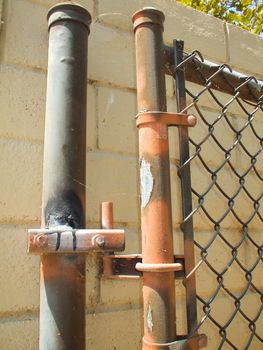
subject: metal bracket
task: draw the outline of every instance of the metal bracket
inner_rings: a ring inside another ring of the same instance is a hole
[[[138,113],[136,117],[136,126],[138,127],[144,124],[157,123],[164,124],[168,126],[185,126],[192,127],[196,125],[197,119],[194,115],[190,115],[181,113],[173,113],[154,111],[150,111],[146,112]]]
[[[170,272],[179,271],[183,270],[183,265],[180,263],[157,263],[152,264],[146,263],[137,263],[135,267],[138,271],[147,272],[159,272],[157,273],[164,272]]]
[[[143,275],[143,270],[145,273],[145,269],[149,268],[153,269],[157,272],[160,268],[159,263],[158,266],[151,266],[157,264],[142,264],[142,254],[131,254],[129,255],[113,255],[103,256],[103,268],[102,277],[109,279],[140,279]],[[161,264],[161,270],[168,267],[162,265],[168,265],[169,271],[174,271],[175,277],[177,279],[181,279],[185,278],[184,265],[184,257],[181,255],[174,255],[174,263],[170,264]]]
[[[163,344],[150,342],[143,338],[143,343],[148,346],[147,347],[151,348],[151,347],[155,350],[159,348],[162,349],[167,346],[167,350],[194,350],[206,347],[207,345],[207,336],[204,334],[196,334],[191,337],[183,336],[177,336],[178,340],[175,341],[170,343],[165,343]]]
[[[125,243],[124,230],[120,229],[74,229],[68,226],[58,226],[45,229],[28,229],[28,252],[37,254],[58,253],[86,253],[90,251],[104,252],[105,251],[123,251],[125,247]]]
[[[43,254],[57,253],[68,254],[76,253],[79,254],[83,253],[84,254],[91,251],[104,252],[123,251],[125,248],[125,233],[123,229],[113,229],[113,206],[112,202],[101,202],[101,229],[75,229],[66,225],[61,225],[54,227],[35,229],[28,229],[28,253]]]

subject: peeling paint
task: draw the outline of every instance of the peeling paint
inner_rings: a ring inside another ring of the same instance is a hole
[[[153,325],[152,310],[150,305],[148,306],[147,315],[147,326],[149,331],[152,332],[153,330]]]
[[[153,189],[154,180],[151,171],[151,164],[144,159],[142,158],[140,162],[140,174],[141,194],[141,208],[145,208],[149,202]]]
[[[109,94],[109,95],[105,109],[105,117],[108,114],[113,104],[115,99],[114,97],[114,93],[111,91]],[[105,119],[102,121],[105,122]]]

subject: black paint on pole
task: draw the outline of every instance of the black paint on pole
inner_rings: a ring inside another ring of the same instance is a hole
[[[87,42],[91,17],[87,10],[80,6],[70,3],[62,3],[51,8],[48,14],[49,44],[47,93],[45,131],[42,218],[42,227],[69,226],[73,228],[85,228],[85,206],[86,130],[87,59]],[[76,255],[47,254],[41,256],[40,307],[40,338],[39,342],[41,350],[85,350],[85,255]]]

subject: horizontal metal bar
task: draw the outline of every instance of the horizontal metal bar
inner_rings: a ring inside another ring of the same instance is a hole
[[[137,114],[136,119],[136,126],[138,127],[144,125],[142,124],[157,123],[164,124],[170,126],[178,126],[182,125],[190,127],[192,127],[196,125],[197,119],[194,115],[190,115],[181,113],[171,113],[165,112],[151,111],[147,111],[149,112],[145,112]]]
[[[143,272],[136,269],[136,264],[142,264],[142,254],[131,254],[129,255],[117,255],[103,256],[103,277],[111,279],[138,279],[143,276]],[[179,265],[180,265],[180,270],[174,271],[175,279],[181,279],[185,277],[184,266],[184,255],[174,255],[174,263]]]
[[[231,70],[225,65],[220,74],[215,74],[218,70],[221,67],[207,60],[197,59],[195,56],[183,63],[183,67],[185,72],[185,80],[204,86],[205,80],[210,78],[214,74],[214,75],[210,82],[210,88],[232,95],[237,88],[239,92],[239,97],[245,100],[253,102],[257,102],[263,98],[263,82],[257,80],[253,77],[250,77]],[[173,48],[166,46],[165,49],[166,73],[169,75],[174,75],[174,67]],[[245,84],[241,86],[244,82]]]
[[[86,253],[90,251],[123,251],[125,247],[125,243],[124,230],[120,229],[73,229],[67,226],[59,226],[57,227],[53,227],[49,229],[32,229],[28,230],[28,252],[37,254],[58,253]]]

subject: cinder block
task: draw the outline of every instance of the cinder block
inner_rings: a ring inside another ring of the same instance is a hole
[[[86,326],[87,334],[87,349],[119,350],[128,349],[126,350],[141,349],[142,327],[142,314],[141,309],[134,309],[132,305],[127,304],[127,309],[119,308],[114,309],[105,313],[94,313],[87,316],[87,328]]]
[[[211,309],[210,313],[213,318],[220,324],[224,325],[234,312],[235,308],[233,301],[225,295],[216,298],[211,305]],[[216,349],[219,347],[221,340],[222,342],[222,337],[220,336],[218,327],[215,325],[207,318],[200,329],[200,333],[205,333],[208,337],[208,344],[207,349],[211,350]],[[236,345],[244,344],[244,338],[248,335],[248,331],[245,326],[245,323],[240,320],[238,315],[237,315],[234,322],[238,328],[234,328],[242,330],[240,333],[238,331],[238,343],[236,343],[236,339],[230,338],[229,332],[230,326],[227,331],[227,334],[230,340],[234,342],[238,349],[244,347],[240,347]],[[199,313],[199,320],[204,316],[203,310],[202,312],[200,308]],[[224,310],[224,312],[221,311]]]
[[[134,92],[112,88],[100,87],[98,90],[98,115],[99,123],[98,127],[99,141],[99,149],[104,150],[136,155],[138,152],[138,141],[137,139],[138,131],[135,124],[135,117],[137,113],[136,102],[136,95]]]
[[[0,160],[1,176],[1,182],[2,182],[0,198],[1,198],[0,207],[0,221],[5,223],[20,222],[37,222],[40,220],[41,206],[42,169],[42,153],[43,149],[42,145],[34,144],[26,142],[9,140],[10,141],[0,140],[0,150],[1,156]]]
[[[38,5],[40,5],[44,7],[49,8],[59,3],[58,2],[57,0],[27,0]],[[93,8],[93,0],[78,0],[77,3],[84,7],[92,14]]]
[[[172,5],[170,0],[166,1],[166,2],[165,10],[166,18],[164,25],[164,39],[167,43],[172,44],[172,39],[183,40],[184,42],[185,51],[190,52],[198,49],[205,58],[218,62],[226,62],[226,52],[224,22],[212,16],[207,15],[201,12],[197,11],[190,7],[181,5],[174,2]]]
[[[247,284],[245,273],[241,268],[236,261],[233,261],[232,249],[218,236],[209,247],[209,242],[212,242],[215,235],[212,231],[202,232],[195,232],[195,239],[198,243],[200,245],[207,250],[207,255],[206,260],[215,270],[218,274],[222,274],[224,286],[233,292],[237,293],[242,291]],[[197,265],[202,259],[204,262],[199,267],[196,272],[197,286],[197,290],[201,297],[211,297],[216,290],[218,284],[217,279],[217,275],[213,272],[201,257],[199,248],[196,248],[195,260]],[[237,259],[244,267],[246,263],[246,258],[245,254],[246,250],[246,245],[244,242],[239,248],[238,245],[242,238],[242,233],[234,230],[221,230],[222,235],[233,247],[237,247]]]
[[[11,320],[8,322],[1,323],[1,318],[0,321],[0,348],[4,350],[14,350],[18,349],[23,350],[36,350],[38,347],[38,323],[35,318],[31,319],[25,319],[23,320]]]
[[[146,5],[144,0],[135,0],[131,1],[125,0],[124,1],[120,0],[116,0],[110,3],[108,0],[100,0],[98,6],[98,11],[99,19],[103,18],[103,14],[106,18],[106,14],[108,17],[107,22],[113,24],[114,17],[111,18],[111,22],[108,21],[110,21],[110,17],[109,16],[117,13],[122,15],[126,20],[128,22],[132,23],[131,18],[132,15],[138,10],[146,6],[163,5],[165,1],[161,0],[153,0],[147,1]]]
[[[184,247],[183,234],[179,227],[173,230],[173,236],[174,250],[174,254],[178,254],[179,255],[184,254]]]
[[[27,245],[27,237],[26,228],[31,228],[27,226],[5,225],[1,225],[0,230],[2,250],[0,268],[0,282],[1,286],[0,293],[0,313],[16,312],[22,310],[37,309],[39,306],[39,256],[30,255],[26,253]],[[1,343],[1,337],[0,335],[0,345]]]
[[[238,311],[233,320],[229,325],[226,330],[227,337],[234,345],[237,349],[241,349],[245,348],[248,343],[251,332],[249,329],[249,323]],[[232,316],[236,309],[234,304],[234,300],[225,295],[215,299],[211,305],[211,310],[210,314],[220,325],[224,326],[227,322]],[[201,329],[200,333],[206,333],[208,337],[208,345],[207,349],[212,350],[217,349],[219,345],[222,338],[219,334],[219,330],[215,324],[214,326],[208,318],[204,323]],[[252,294],[248,294],[246,297],[241,300],[241,310],[245,309],[244,308],[244,304],[247,304],[247,306],[255,311],[255,308],[252,302],[256,300]],[[257,350],[261,349],[262,345],[254,336],[250,346],[250,347]],[[257,323],[257,330],[260,335],[260,323]],[[204,315],[200,312],[200,318]]]
[[[245,266],[249,272],[250,270],[252,274],[252,283],[260,290],[262,289],[263,285],[262,275],[263,273],[263,265],[258,252],[258,247],[255,245],[261,246],[262,244],[263,235],[262,231],[256,231],[252,229],[249,230],[249,237],[251,238],[246,240],[246,262]],[[252,239],[256,244],[251,242]],[[252,287],[252,291],[254,291],[253,289]]]
[[[135,88],[135,59],[133,37],[130,33],[123,32],[107,27],[95,22],[91,27],[91,30],[89,42],[89,79],[109,82],[118,86]]]
[[[185,296],[184,294],[182,295],[178,294],[178,288],[176,288],[176,298],[175,296],[176,304],[176,334],[179,335],[184,335],[188,333],[187,330],[187,325],[186,306]],[[186,288],[182,287],[184,290],[185,292],[185,289]]]
[[[174,81],[173,77],[172,77],[168,75],[165,76],[166,86],[166,96],[169,98],[170,97],[175,101],[174,83]],[[175,110],[171,110],[174,112],[176,112],[176,109],[173,109]],[[167,102],[167,106],[168,108],[168,104]],[[169,112],[169,109],[168,110]]]
[[[208,342],[206,349],[210,350],[214,350],[217,349],[220,342],[221,337],[219,335],[217,327],[215,327],[209,319],[206,319],[205,321],[199,329],[199,334],[205,334],[207,337],[207,344]],[[199,301],[198,304],[198,309],[197,307],[198,313],[198,320],[200,321],[204,317],[203,306]]]
[[[240,221],[240,229],[242,225],[241,223],[247,224],[250,229],[258,229],[262,225],[262,221],[256,213],[257,209],[262,216],[262,207],[255,208],[255,202],[262,194],[262,182],[255,176],[251,176],[250,185],[249,185],[248,181],[249,176],[246,176],[245,188],[253,197],[253,193],[254,195],[255,201],[252,201],[252,200],[245,191],[246,190],[241,190],[237,197],[235,198],[234,203],[233,209],[238,217]],[[235,219],[237,225],[238,223],[238,219]],[[251,183],[254,179],[254,184]],[[256,193],[257,190],[257,195]]]
[[[142,279],[131,280],[133,279],[127,280],[113,280],[101,279],[101,286],[100,290],[101,294],[100,304],[106,309],[110,309],[119,305],[126,309],[128,305],[139,306],[142,302]]]
[[[21,64],[27,66],[45,69],[47,65],[48,32],[46,19],[47,9],[43,7],[26,0],[16,0],[14,1],[7,1],[6,6],[4,24],[2,28],[3,44],[4,49],[3,56],[3,61],[10,63]]]
[[[219,122],[215,123],[213,132],[209,130],[209,126],[202,120],[202,116],[211,126],[219,116],[220,112],[211,111],[201,107],[198,112],[193,108],[189,109],[187,113],[195,115],[197,118],[197,123],[195,126],[188,129],[189,137],[193,140],[194,144],[191,142],[189,143],[190,155],[200,153],[201,156],[212,170],[212,171],[225,162],[225,153],[231,149],[236,140],[236,135],[230,128],[223,117]],[[170,150],[170,155],[173,160],[178,161],[180,157],[179,133],[177,128],[173,128],[169,130]],[[231,161],[235,156],[234,150],[231,154]],[[218,142],[223,148],[223,149],[217,144]]]
[[[211,175],[206,171],[204,167],[199,164],[192,164],[191,169],[192,188],[201,196],[204,195],[204,200],[203,207],[213,219],[213,220],[218,221],[222,218],[225,212],[229,209],[228,202],[228,198],[221,193],[215,185],[212,186],[213,183]],[[214,224],[208,217],[200,206],[199,199],[193,192],[192,196],[193,210],[197,209],[193,216],[194,222],[194,228],[197,230],[214,230]],[[218,184],[228,196],[233,196],[240,186],[236,178],[228,168],[222,169],[218,175],[217,182]],[[176,203],[177,212],[173,212],[174,218],[174,223],[181,223],[182,219],[180,208],[183,205],[181,204],[180,183],[177,179],[176,168],[173,174],[172,172],[172,183],[173,203]],[[241,225],[235,218],[231,212],[220,222],[221,227],[226,228],[236,227],[241,229]],[[208,193],[206,193],[210,185],[212,187]],[[248,208],[247,202],[245,206],[243,203],[243,208]]]
[[[262,173],[263,169],[263,156],[262,147],[260,143],[263,136],[263,132],[262,111],[259,111],[254,114],[254,120],[248,125],[248,115],[245,119],[239,118],[234,118],[233,123],[234,128],[238,131],[242,131],[240,142],[237,146],[235,150],[235,164],[241,174],[246,172],[251,166],[252,157],[255,157],[256,161],[255,166],[258,172]]]
[[[138,160],[134,157],[127,157],[113,153],[93,152],[89,152],[87,155],[87,220],[93,222],[99,222],[99,209],[101,201],[112,201],[114,205],[114,216],[116,224],[128,225],[137,226],[139,212],[140,208],[139,203],[138,174],[139,174],[138,165]]]
[[[120,30],[124,32],[132,33],[133,29],[133,25],[131,20],[130,17],[120,12],[104,12],[106,13],[101,13],[96,16],[95,19],[96,22],[109,27]]]
[[[94,252],[95,253],[91,253],[86,256],[86,308],[88,308],[88,310],[93,309],[100,301],[100,297],[101,265],[102,267],[101,255]]]
[[[263,76],[263,71],[261,62],[263,57],[263,42],[262,37],[253,34],[247,31],[241,29],[235,26],[230,24],[225,24],[227,25],[229,53],[230,59],[230,65],[241,72],[245,72],[250,75],[254,75],[261,80]]]
[[[137,227],[128,227],[124,228],[125,230],[125,251],[122,253],[120,254],[134,254],[141,253],[141,232],[140,223],[139,221]]]
[[[177,113],[176,97],[174,96],[172,90],[169,97],[169,92],[167,95],[167,111],[171,113]],[[171,84],[171,80],[168,79],[167,81],[170,81],[169,85]],[[167,75],[166,78],[167,80]]]
[[[9,65],[0,65],[1,80],[0,91],[0,100],[2,115],[2,120],[0,134],[3,138],[23,140],[29,140],[42,143],[44,138],[45,109],[46,91],[46,76],[43,72],[20,68]],[[91,85],[87,85],[87,147],[91,149],[96,147],[97,132],[96,127],[95,100],[95,88]],[[19,128],[15,127],[19,124]]]
[[[195,127],[189,129],[189,136],[194,142],[197,146],[191,144],[190,149],[192,154],[199,151],[199,147],[201,147],[200,155],[205,161],[212,169],[216,169],[216,167],[221,165],[225,160],[225,154],[233,145],[236,140],[235,135],[228,125],[225,119],[222,116],[221,120],[215,123],[215,122],[220,115],[220,113],[206,110],[201,108],[199,113],[193,109],[189,112],[197,116],[197,123]],[[204,118],[210,125],[214,124],[213,130],[209,130],[210,127],[201,119]],[[222,147],[222,148],[217,144],[219,143]]]
[[[204,85],[195,84],[186,80],[186,89],[189,91],[186,93],[187,101],[187,106],[194,102],[199,106],[208,108],[206,109],[217,111],[219,114],[222,110],[223,107],[229,103],[228,110],[233,114],[239,114],[234,110],[237,108],[236,103],[229,104],[230,102],[233,96],[213,89],[212,88],[210,92]],[[235,108],[232,108],[234,104]]]
[[[242,311],[246,314],[249,319],[252,320],[256,319],[260,309],[261,309],[262,305],[262,303],[260,299],[260,295],[253,290],[248,292],[241,301],[241,307]],[[256,332],[260,335],[262,334],[262,330],[263,322],[262,317],[259,317],[256,322]],[[260,349],[258,346],[256,349]]]
[[[92,85],[88,84],[87,89],[87,142],[87,149],[90,150],[95,149],[97,146],[98,131],[97,128],[97,117],[96,108],[97,98],[96,93],[97,95],[96,88]]]
[[[13,63],[42,69],[46,69],[47,65],[48,41],[48,30],[46,17],[48,8],[57,3],[57,1],[50,0],[46,1],[40,0],[16,0],[14,1],[8,1],[7,4],[5,13],[4,24],[2,28],[3,42],[4,47],[3,58],[5,62]],[[79,3],[87,8],[92,14],[93,8],[93,0],[80,0]]]
[[[201,51],[206,56],[214,60],[222,62],[226,60],[225,34],[223,21],[219,20],[200,12],[196,11],[189,7],[183,6],[171,0],[153,0],[147,1],[147,5],[143,0],[129,1],[115,1],[112,3],[106,0],[101,0],[98,7],[99,17],[100,20],[105,20],[108,25],[110,22],[113,26],[117,16],[112,16],[116,13],[120,13],[123,17],[119,18],[117,26],[126,30],[131,27],[126,24],[125,19],[123,15],[127,16],[126,18],[127,23],[131,21],[131,17],[134,12],[146,6],[152,6],[164,12],[166,18],[164,24],[164,40],[171,45],[173,39],[180,39],[185,41],[185,47],[187,51],[191,51],[197,49]]]
[[[43,72],[26,69],[5,65],[0,65],[0,72],[1,76],[0,93],[1,117],[1,129],[0,131],[1,137],[14,139],[31,140],[37,142],[42,142],[44,137],[45,98],[46,76]]]

